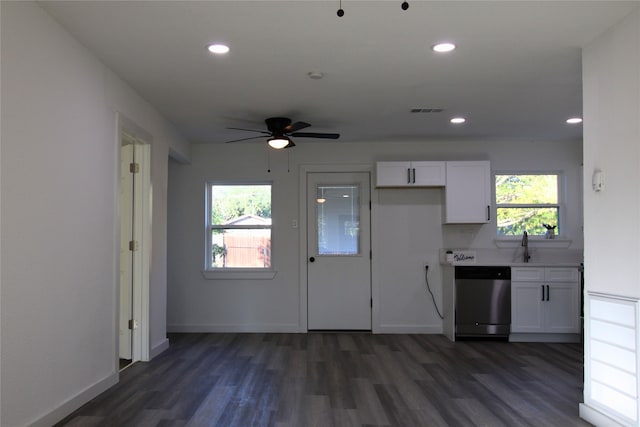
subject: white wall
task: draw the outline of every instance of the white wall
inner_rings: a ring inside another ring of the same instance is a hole
[[[191,165],[169,164],[168,329],[178,331],[304,331],[300,303],[300,229],[290,228],[291,220],[300,220],[299,171],[301,165],[366,164],[373,170],[377,160],[460,160],[487,159],[491,161],[493,171],[560,171],[566,178],[566,208],[570,221],[567,238],[574,240],[572,249],[582,250],[581,142],[487,142],[477,141],[366,143],[315,142],[302,139],[294,149],[280,152],[271,151],[271,173],[267,173],[268,150],[262,143],[243,143],[223,145],[196,145],[192,147],[193,161]],[[374,296],[377,313],[374,329],[380,332],[441,332],[442,326],[424,284],[424,263],[430,263],[429,277],[433,290],[441,305],[442,290],[439,251],[442,247],[494,248],[495,225],[442,225],[442,189],[374,189],[374,205],[372,229],[374,262]],[[204,187],[207,180],[273,180],[273,263],[278,272],[274,280],[205,280],[202,276],[204,253]]]
[[[597,353],[594,342],[605,352],[608,348],[602,334],[614,337],[624,323],[616,317],[614,322],[607,322],[609,313],[591,314],[590,294],[585,297],[585,370],[584,403],[580,405],[580,415],[594,425],[638,425],[638,394],[632,392],[620,393],[626,384],[638,391],[638,348],[637,307],[637,301],[640,296],[640,272],[638,265],[640,258],[640,192],[638,185],[640,178],[640,5],[633,13],[587,46],[583,51],[584,141],[585,267],[585,291],[608,295],[603,301],[620,310],[632,308],[630,321],[624,328],[633,335],[627,342],[616,340],[616,346],[622,349],[626,357],[612,359],[606,380],[597,377],[595,361],[605,359],[611,352]],[[601,192],[594,192],[591,187],[591,175],[596,168],[604,171],[605,187]],[[592,329],[591,322],[599,325],[600,335]]]
[[[121,112],[153,136],[152,157],[153,207],[154,211],[151,283],[151,346],[165,341],[166,254],[165,250],[167,166],[169,148],[185,157],[189,156],[189,147],[152,108],[98,61],[37,5],[31,2],[1,2],[2,105],[1,222],[1,280],[2,426],[50,425],[117,379],[116,279],[117,229],[117,168],[118,144],[116,112]]]
[[[640,181],[640,12],[637,8],[629,17],[585,48],[583,56],[584,111],[585,237],[585,285],[586,289],[633,297],[640,297],[640,270],[638,266],[640,259],[640,191],[637,186]],[[591,175],[596,167],[604,171],[605,189],[598,194],[591,190]]]

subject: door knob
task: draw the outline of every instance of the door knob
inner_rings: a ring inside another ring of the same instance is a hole
[[[315,260],[315,256],[314,258],[313,256],[309,258],[309,261],[313,263]]]

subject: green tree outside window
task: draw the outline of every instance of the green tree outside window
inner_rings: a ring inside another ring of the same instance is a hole
[[[503,236],[517,236],[526,231],[531,235],[545,235],[547,229],[545,225],[557,227],[555,232],[560,233],[559,220],[559,174],[496,174],[495,179],[495,186],[497,217],[497,234]]]

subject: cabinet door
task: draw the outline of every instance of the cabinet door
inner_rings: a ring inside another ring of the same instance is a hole
[[[411,162],[411,171],[413,175],[413,184],[417,186],[445,186],[446,174],[446,162],[423,161],[421,162]]]
[[[413,185],[411,184],[412,179],[411,166],[410,162],[377,162],[376,167],[376,187],[400,187]]]
[[[445,223],[486,223],[490,221],[491,215],[490,209],[491,203],[490,163],[486,161],[464,161],[462,162],[446,162],[445,210]]]
[[[546,332],[553,333],[580,333],[579,322],[579,297],[578,284],[574,282],[568,282],[564,283],[558,282],[548,282],[548,300],[544,302],[546,323],[545,328]]]
[[[512,282],[511,287],[511,310],[512,314],[511,327],[511,332],[529,333],[544,332],[543,309],[543,284],[534,282]]]

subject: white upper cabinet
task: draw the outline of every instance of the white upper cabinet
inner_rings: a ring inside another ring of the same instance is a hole
[[[491,219],[491,174],[489,161],[447,161],[446,166],[446,178],[444,222],[449,224],[460,223],[488,223]]]
[[[441,161],[408,161],[388,162],[377,162],[376,167],[376,187],[440,187],[445,185],[445,174],[446,169],[445,162]]]

